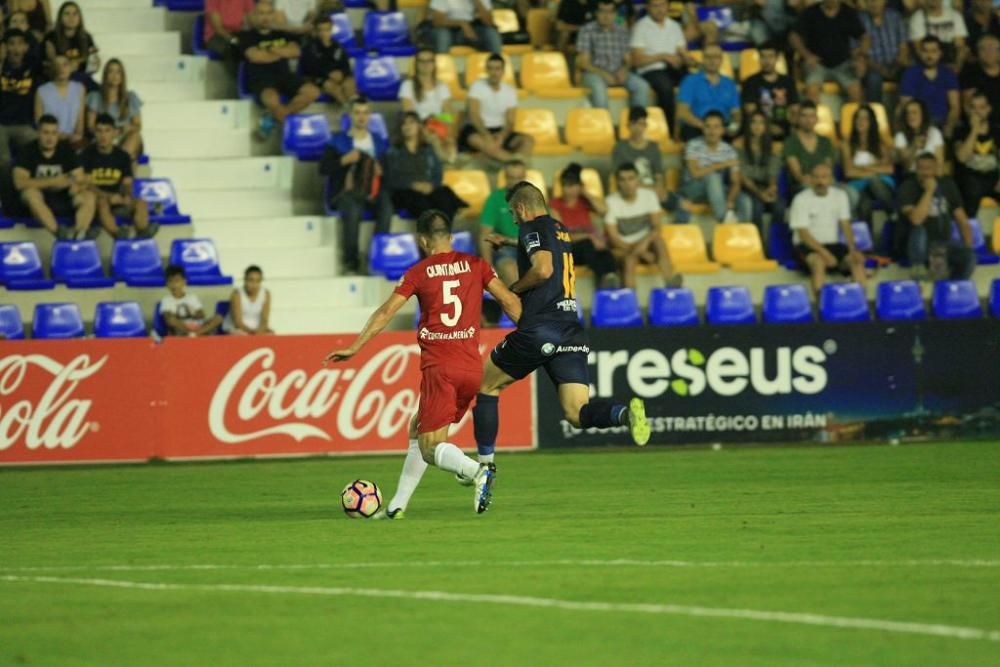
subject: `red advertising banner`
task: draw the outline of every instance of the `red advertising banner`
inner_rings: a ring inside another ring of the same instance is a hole
[[[144,339],[16,342],[0,343],[0,463],[51,463],[225,457],[402,452],[407,448],[407,424],[419,401],[419,351],[411,331],[381,334],[351,361],[323,367],[321,361],[330,350],[348,345],[352,336],[211,337],[196,339],[169,339],[158,345]],[[501,398],[499,448],[531,448],[535,442],[532,415],[532,380],[512,385]],[[452,431],[452,441],[463,447],[474,447],[470,412]],[[503,331],[483,331],[483,354],[502,338]]]

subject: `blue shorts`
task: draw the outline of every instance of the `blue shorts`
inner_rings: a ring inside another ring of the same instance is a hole
[[[537,324],[526,329],[519,328],[505,337],[491,353],[491,359],[498,368],[516,380],[522,379],[540,367],[544,367],[555,386],[571,383],[589,385],[588,356],[590,351],[589,342],[581,325],[577,322]]]

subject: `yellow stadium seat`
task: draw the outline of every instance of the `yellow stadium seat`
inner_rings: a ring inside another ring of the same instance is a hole
[[[491,13],[494,24],[498,32],[502,35],[508,33],[517,33],[520,29],[519,21],[515,11],[512,9],[493,9]],[[509,55],[516,55],[528,53],[532,51],[532,46],[529,44],[512,44],[502,46],[503,53]]]
[[[991,209],[1000,208],[1000,205],[996,199],[989,197],[983,197],[980,201],[980,209]]]
[[[839,141],[833,116],[829,107],[819,103],[817,110],[818,121],[815,128],[815,132],[820,135],[829,138],[836,146]]]
[[[474,52],[467,57],[465,63],[465,79],[466,87],[469,87],[474,81],[486,77],[486,62],[491,54],[484,52]],[[512,63],[510,58],[505,58],[505,69],[503,81],[513,86],[517,86]]]
[[[406,9],[423,9],[427,7],[429,3],[429,0],[399,0],[398,4],[399,10]]]
[[[735,78],[735,74],[733,69],[731,57],[728,52],[723,52],[722,63],[720,69],[720,73],[725,76],[732,78]],[[703,50],[689,50],[688,53],[696,62],[701,63],[703,59]],[[699,68],[695,67],[696,68],[688,68],[693,72],[698,71]]]
[[[739,74],[739,78],[741,82],[760,71],[760,62],[758,49],[750,48],[742,51],[740,55]],[[787,63],[784,54],[779,53],[778,60],[775,70],[779,73],[784,74],[788,73]]]
[[[661,226],[661,233],[668,250],[669,255],[675,271],[682,273],[713,273],[720,269],[719,264],[708,260],[704,237],[699,226],[695,224],[673,224]]]
[[[584,191],[599,202],[603,203],[605,195],[603,183],[600,174],[596,169],[589,167],[584,167],[581,173],[581,179]],[[553,187],[553,197],[562,197],[562,188],[560,177],[563,171],[560,169],[555,176]]]
[[[668,192],[678,192],[680,188],[682,179],[682,174],[681,169],[674,168],[666,169],[665,176],[665,185]],[[708,203],[687,202],[683,205],[687,211],[693,215],[709,215],[711,212],[711,208]]]
[[[438,80],[448,85],[453,98],[461,100],[465,99],[467,95],[459,82],[458,71],[455,62],[454,57],[449,54],[436,54],[436,71]]]
[[[993,220],[992,239],[992,246],[994,254],[1000,254],[1000,216],[998,216]]]
[[[527,169],[525,179],[537,187],[548,197],[548,190],[544,175],[539,169]],[[501,169],[498,174],[497,185],[500,189],[507,186],[505,170]]]
[[[550,109],[532,108],[517,108],[515,116],[515,131],[529,135],[535,139],[534,154],[542,156],[557,156],[566,155],[574,151],[571,147],[562,143],[554,113]]]
[[[491,190],[489,180],[485,172],[481,170],[469,169],[471,170],[445,170],[443,174],[443,182],[451,188],[458,196],[469,204],[468,212],[477,215],[482,212],[483,205]]]
[[[840,135],[845,141],[849,139],[853,126],[853,121],[860,104],[853,102],[847,102],[842,105],[840,113]],[[873,109],[879,126],[880,136],[888,143],[892,144],[892,128],[884,106],[879,103],[869,103],[868,105]]]
[[[647,130],[646,135],[648,139],[658,144],[662,150],[668,153],[679,153],[682,147],[674,143],[670,134],[665,115],[660,107],[647,107]],[[628,123],[628,109],[623,109],[620,115],[619,128],[619,137],[626,140],[629,136]]]
[[[600,108],[577,108],[569,111],[566,124],[566,135],[568,144],[581,150],[585,153],[591,155],[609,155],[614,147],[615,139],[613,121],[608,110]]]
[[[477,52],[473,47],[461,45],[456,45],[449,48],[449,54],[456,57],[463,57],[471,55]]]
[[[542,48],[551,44],[552,20],[551,10],[546,8],[533,8],[529,10],[527,21],[527,30],[531,38],[532,45],[536,48]]]
[[[718,262],[731,268],[736,271],[770,271],[778,268],[777,262],[766,259],[758,230],[755,225],[747,223],[738,224],[721,224],[716,227],[713,234],[712,247],[713,258]]]
[[[521,62],[521,78],[523,88],[538,97],[553,99],[565,99],[582,97],[586,93],[585,89],[573,86],[570,80],[568,67],[563,53],[552,51],[546,52],[532,52],[523,56]]]

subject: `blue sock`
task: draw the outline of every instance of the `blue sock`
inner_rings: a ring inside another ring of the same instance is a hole
[[[610,400],[591,400],[581,408],[579,418],[582,429],[595,428],[604,429],[609,428],[627,423],[627,409],[625,405]]]
[[[474,431],[479,456],[493,456],[499,426],[498,411],[498,397],[479,393],[477,396],[476,405],[473,409]]]

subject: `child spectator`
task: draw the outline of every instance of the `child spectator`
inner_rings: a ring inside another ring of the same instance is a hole
[[[894,146],[896,153],[896,160],[905,172],[915,172],[917,157],[922,154],[929,153],[935,156],[938,164],[942,164],[944,157],[944,139],[939,129],[932,125],[926,106],[922,100],[914,99],[902,105],[902,118],[901,127],[894,137]]]
[[[343,105],[355,95],[356,88],[349,59],[343,47],[332,38],[332,20],[329,14],[321,14],[312,22],[313,34],[306,40],[300,61],[301,74],[311,81],[339,105]]]
[[[433,146],[442,160],[450,162],[454,160],[457,150],[455,135],[455,115],[453,111],[450,87],[437,79],[436,57],[432,49],[422,47],[415,55],[412,76],[402,82],[399,95],[403,110],[415,112],[424,126],[424,139]]]
[[[891,146],[885,144],[874,112],[870,106],[862,105],[855,113],[849,138],[841,146],[843,168],[848,187],[856,193],[857,206],[855,212],[858,218],[865,221],[871,226],[873,203],[877,202],[892,216],[895,182],[892,175],[894,171]]]
[[[137,160],[142,150],[141,121],[141,109],[142,103],[136,93],[128,89],[125,70],[120,60],[112,58],[105,64],[100,90],[88,93],[85,100],[87,121],[86,125],[89,132],[94,133],[98,116],[107,113],[115,122],[114,142],[126,152],[133,161]]]
[[[255,265],[250,265],[245,269],[243,287],[238,289],[234,289],[229,300],[230,308],[222,323],[222,331],[231,335],[250,335],[273,334],[274,332],[269,326],[269,318],[271,303],[271,296],[269,291],[262,287],[263,275],[261,268]]]
[[[550,207],[554,218],[561,221],[569,233],[572,241],[573,262],[577,266],[588,266],[594,271],[597,289],[617,289],[621,284],[621,279],[617,272],[617,263],[603,235],[594,227],[594,215],[603,215],[607,210],[601,202],[587,193],[583,187],[581,178],[582,168],[579,164],[573,163],[565,168],[559,176],[562,189],[561,196],[550,199]]]
[[[734,222],[750,220],[752,212],[749,200],[739,197],[741,180],[739,175],[740,163],[738,154],[732,146],[723,140],[725,129],[722,113],[712,110],[705,115],[703,126],[704,135],[687,142],[684,153],[685,168],[685,181],[681,189],[682,196],[691,202],[709,203],[715,222]],[[682,204],[677,215],[677,222],[686,222],[687,212]],[[736,214],[737,202],[741,210]]]
[[[66,56],[60,55],[54,58],[52,62],[55,73],[53,80],[37,88],[35,100],[35,117],[37,122],[44,114],[55,117],[59,127],[60,139],[66,141],[75,149],[79,149],[84,143],[84,101],[86,90],[84,85],[70,78],[72,65]]]
[[[96,72],[101,65],[97,47],[91,35],[85,28],[81,10],[76,2],[67,1],[60,6],[53,29],[46,35],[44,45],[47,59],[50,63],[58,56],[64,56],[69,60],[71,67],[71,78],[83,84],[88,91],[97,90],[98,86],[89,73]]]
[[[168,293],[159,301],[160,313],[165,323],[169,335],[196,337],[213,334],[222,324],[223,318],[216,313],[207,320],[200,300],[195,294],[186,292],[186,275],[183,267],[175,265],[168,265],[165,270]]]
[[[981,200],[985,197],[1000,198],[1000,170],[997,165],[1000,160],[1000,126],[991,122],[991,106],[985,93],[976,92],[973,96],[969,105],[966,125],[958,134],[960,140],[955,147],[956,172],[966,211],[971,218],[977,216]]]
[[[750,219],[760,230],[762,237],[764,232],[763,217],[765,212],[770,213],[772,222],[784,222],[785,202],[778,192],[777,181],[781,166],[780,156],[774,151],[768,118],[761,109],[751,113],[745,122],[745,128],[742,133],[742,144],[739,148],[740,165],[739,176],[742,191],[740,197],[748,201],[751,214]],[[743,203],[744,210],[748,204]]]

